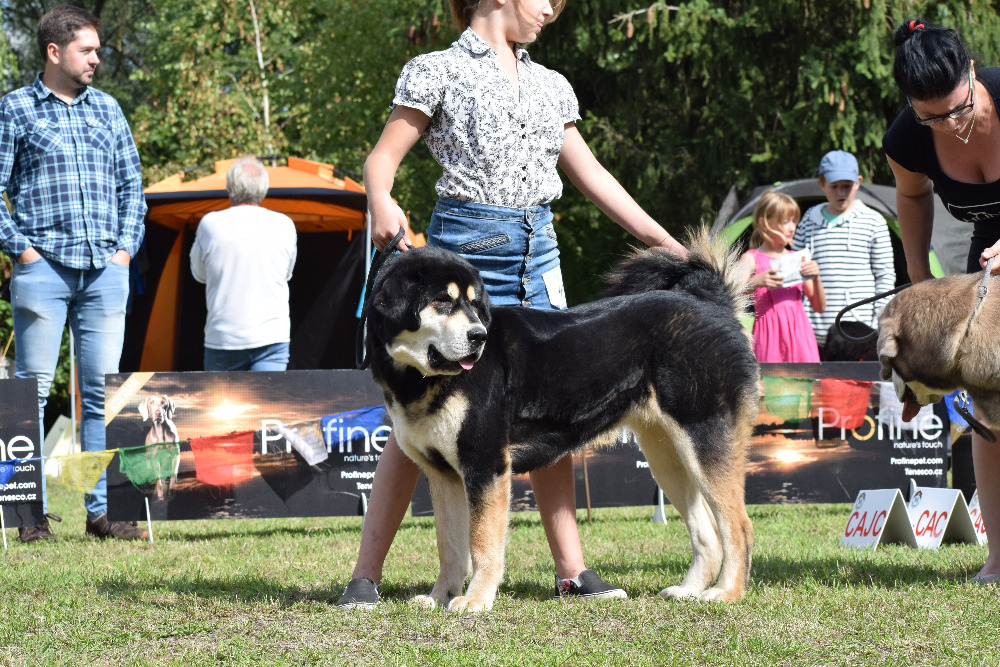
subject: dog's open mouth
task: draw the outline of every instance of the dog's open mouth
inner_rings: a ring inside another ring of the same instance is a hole
[[[456,361],[444,357],[432,344],[428,350],[428,365],[434,370],[446,374],[456,374],[466,370],[471,370],[478,359],[478,355],[472,354]]]
[[[909,422],[917,415],[921,408],[912,389],[908,385],[904,391],[903,400],[903,408],[901,417],[903,422]]]

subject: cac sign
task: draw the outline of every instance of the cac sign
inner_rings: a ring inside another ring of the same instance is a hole
[[[916,486],[913,491],[907,509],[918,547],[936,549],[943,543],[962,542],[976,543],[976,533],[969,509],[960,490],[956,489]]]

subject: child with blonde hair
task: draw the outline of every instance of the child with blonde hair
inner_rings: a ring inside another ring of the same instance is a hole
[[[811,259],[800,264],[799,269],[803,281],[785,287],[783,273],[780,268],[772,268],[772,261],[780,259],[791,252],[787,247],[791,242],[800,218],[800,210],[796,201],[788,195],[771,190],[763,194],[754,211],[752,223],[751,248],[743,257],[745,264],[753,266],[753,274],[748,283],[753,292],[756,315],[753,327],[753,348],[759,362],[820,362],[816,338],[803,304],[803,295],[807,296],[814,311],[821,312],[825,309],[825,295],[817,263]]]

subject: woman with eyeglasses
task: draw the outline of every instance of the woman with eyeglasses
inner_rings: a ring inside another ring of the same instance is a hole
[[[921,17],[905,21],[895,32],[896,53],[893,72],[896,83],[908,102],[883,137],[883,148],[896,180],[898,220],[910,279],[914,282],[932,278],[928,260],[934,211],[933,198],[935,189],[947,209],[955,218],[973,224],[967,267],[969,274],[983,270],[990,258],[1000,253],[1000,118],[997,111],[1000,94],[1000,68],[977,68],[956,31],[928,25]],[[973,460],[983,521],[991,544],[987,561],[973,580],[982,583],[1000,582],[1000,445],[992,445],[976,433],[972,437]],[[1000,273],[1000,262],[996,263],[992,273]]]

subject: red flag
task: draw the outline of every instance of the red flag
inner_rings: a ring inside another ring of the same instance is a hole
[[[869,401],[870,390],[873,383],[866,381],[858,381],[833,378],[825,378],[820,380],[822,405],[829,410],[836,410],[836,415],[824,415],[824,424],[828,424],[828,420],[833,418],[832,427],[848,429],[855,429],[861,427],[864,423]]]
[[[235,432],[225,435],[190,439],[189,443],[194,456],[196,477],[200,482],[215,485],[229,485],[245,481],[251,478],[255,472],[252,460],[254,430],[241,432]]]

